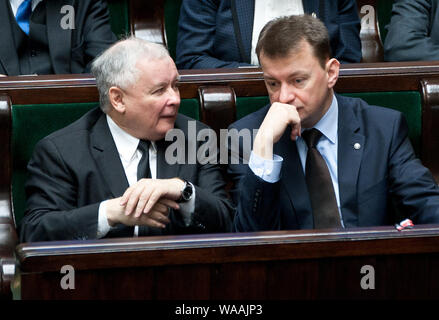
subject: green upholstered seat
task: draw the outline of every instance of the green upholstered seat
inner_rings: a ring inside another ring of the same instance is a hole
[[[83,103],[81,104],[61,104],[39,105],[18,105],[12,106],[12,145],[13,161],[12,190],[14,213],[16,224],[18,225],[23,215],[25,208],[25,201],[24,184],[27,176],[26,167],[29,160],[32,154],[35,144],[44,137],[53,132],[64,127],[78,119],[89,110],[98,105],[98,103]]]
[[[377,16],[381,38],[382,42],[384,43],[385,38],[387,34],[386,26],[390,23],[391,15],[392,8],[394,0],[379,0],[377,4]]]
[[[401,112],[404,114],[408,122],[409,130],[409,136],[414,147],[416,154],[420,154],[421,133],[422,119],[422,106],[420,93],[415,91],[402,92],[381,92],[353,93],[345,94],[343,95],[361,98],[371,105],[375,105],[392,108]],[[269,103],[269,99],[266,95],[259,97],[237,97],[237,120],[248,114],[255,111]]]
[[[417,155],[420,156],[422,125],[422,102],[420,93],[416,91],[406,91],[402,92],[381,92],[357,93],[343,94],[348,96],[361,98],[371,105],[376,105],[386,107],[397,110],[403,113],[408,123],[409,129],[409,137]]]
[[[13,164],[12,187],[14,214],[16,223],[19,224],[25,209],[25,198],[24,185],[27,173],[26,168],[28,162],[33,152],[35,144],[44,137],[55,131],[68,125],[81,117],[85,113],[93,108],[99,106],[97,102],[89,103],[59,104],[19,105],[12,105],[12,144]],[[182,100],[179,112],[197,120],[200,119],[199,103],[197,99],[186,99]]]
[[[110,16],[111,29],[116,36],[120,39],[121,37],[130,33],[129,14],[129,0],[109,0],[108,5]]]
[[[164,13],[165,25],[165,29],[168,49],[172,58],[175,60],[176,54],[176,46],[178,27],[178,21],[180,13],[181,0],[166,0],[165,3]]]

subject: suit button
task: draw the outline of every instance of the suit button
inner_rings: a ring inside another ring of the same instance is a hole
[[[31,57],[35,57],[37,54],[36,50],[32,49],[31,52]]]

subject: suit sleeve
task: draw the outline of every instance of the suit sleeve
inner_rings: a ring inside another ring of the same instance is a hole
[[[179,69],[194,69],[221,68],[225,67],[230,68],[236,68],[240,66],[249,66],[249,64],[232,61],[224,61],[219,57],[215,56],[216,18],[218,10],[218,6],[217,1],[211,0],[186,0],[182,2],[179,20],[179,26],[176,53],[176,64]],[[229,38],[224,41],[233,41]]]
[[[237,195],[237,210],[232,228],[236,232],[247,232],[271,230],[279,230],[280,226],[279,187],[281,182],[270,183],[263,180],[255,175],[247,165],[245,174],[240,179],[238,186],[240,189]]]
[[[236,209],[233,225],[233,232],[247,232],[269,230],[278,230],[280,227],[280,216],[279,195],[280,181],[273,183],[267,182],[257,176],[244,160],[244,154],[247,154],[248,150],[244,151],[242,143],[239,143],[238,150],[232,150],[236,147],[234,143],[229,143],[229,157],[228,174],[231,179],[232,187],[230,193]],[[229,131],[236,128],[229,127]]]
[[[226,184],[224,179],[222,169],[219,165],[206,164],[200,166],[197,184],[195,186],[196,191],[195,206],[195,210],[192,221],[192,227],[198,228],[198,232],[230,232],[232,228],[232,224],[234,212],[234,208],[230,200],[226,191]]]
[[[90,72],[92,60],[104,51],[115,42],[118,40],[111,29],[109,13],[106,2],[101,0],[92,0],[86,14],[84,25],[84,53],[87,63],[86,68],[84,72]]]
[[[384,51],[386,61],[406,61],[429,60],[439,60],[439,44],[433,42],[430,36],[430,16],[432,8],[430,2],[425,0],[399,0],[394,3],[392,11],[392,16],[391,21],[388,27],[388,32],[385,40]]]
[[[21,223],[20,236],[20,241],[25,242],[59,240],[74,239],[95,239],[97,235],[97,228],[99,203],[77,208],[77,189],[73,175],[69,172],[54,143],[47,139],[44,139],[37,144],[33,156],[28,165],[29,176],[25,185],[27,200],[26,213]]]
[[[402,212],[405,217],[409,218],[416,224],[422,224],[439,223],[439,189],[430,172],[420,161],[415,155],[411,144],[408,137],[408,128],[404,117],[400,114],[398,118],[394,123],[392,137],[391,149],[389,163],[389,191],[393,198],[399,212]]]
[[[362,56],[361,48],[360,31],[361,26],[358,14],[357,4],[355,0],[338,0],[338,14],[337,21],[339,25],[339,37],[337,40],[331,39],[333,50],[334,50],[333,55],[343,63],[354,63],[361,62]]]

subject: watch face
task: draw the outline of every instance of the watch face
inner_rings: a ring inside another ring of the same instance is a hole
[[[181,197],[183,201],[189,201],[191,199],[193,192],[191,184],[186,181],[186,184],[183,190],[182,189]]]
[[[187,184],[187,185],[183,191],[183,197],[186,201],[190,199],[192,195],[192,188],[190,184]]]

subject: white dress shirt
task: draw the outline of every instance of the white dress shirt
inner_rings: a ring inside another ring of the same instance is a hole
[[[341,213],[339,191],[337,164],[338,138],[338,102],[334,95],[329,109],[314,127],[322,132],[322,136],[317,144],[317,149],[321,154],[327,164],[333,185],[342,226],[344,229],[344,225]],[[252,152],[249,161],[249,166],[255,175],[267,182],[274,183],[280,179],[280,173],[283,161],[283,157],[273,154],[273,160],[267,160],[256,155]],[[306,159],[308,148],[302,137],[297,137],[296,144],[304,174],[306,167]]]
[[[302,0],[255,0],[255,6],[253,28],[252,39],[251,60],[251,64],[258,66],[259,62],[255,51],[259,35],[262,29],[266,23],[275,18],[283,16],[295,15],[299,15],[304,14],[304,12]]]
[[[17,11],[19,7],[24,0],[9,0],[11,5],[12,11],[14,15],[15,17],[17,12]],[[40,2],[44,0],[32,0],[32,12]]]
[[[143,153],[137,149],[139,143],[139,139],[132,136],[122,129],[107,115],[106,117],[109,128],[119,154],[129,185],[130,186],[134,185],[137,181],[137,168]],[[99,207],[98,222],[98,238],[104,237],[111,229],[108,223],[106,212],[106,201],[102,201]],[[195,188],[193,187],[194,192],[191,200],[185,203],[179,203],[180,211],[187,226],[191,223],[192,215],[195,209]],[[157,178],[157,150],[155,142],[151,142],[149,150],[149,162],[152,180]],[[133,235],[138,237],[138,226],[135,226]]]

